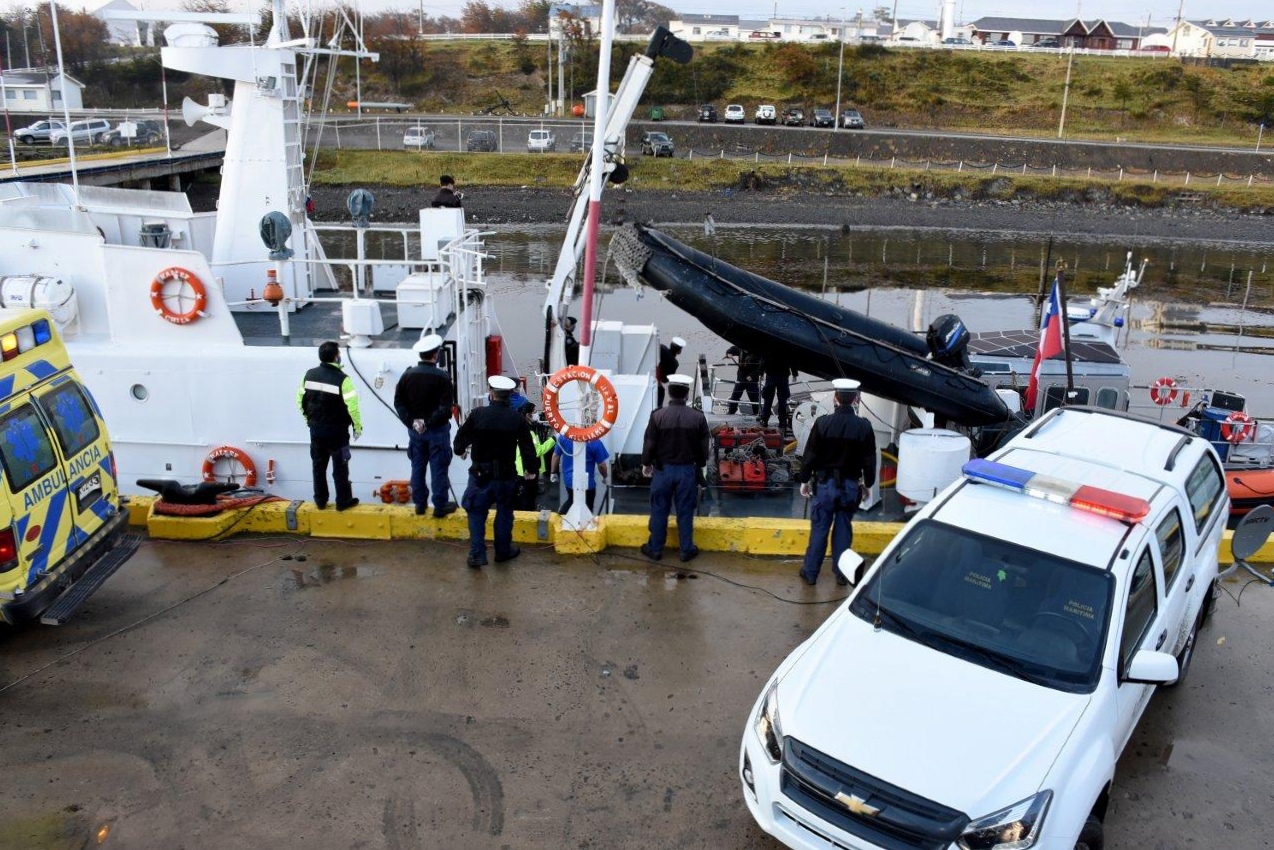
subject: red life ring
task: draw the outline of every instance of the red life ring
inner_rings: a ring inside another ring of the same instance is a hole
[[[202,468],[202,477],[205,482],[217,482],[215,468],[216,462],[221,459],[230,459],[240,464],[244,471],[243,487],[254,487],[257,480],[257,471],[255,465],[249,456],[241,450],[232,446],[221,446],[211,450],[205,458]]]
[[[195,274],[181,267],[169,267],[159,272],[153,280],[150,289],[150,300],[156,313],[171,323],[182,325],[189,324],[201,317],[206,317],[206,289],[202,281]],[[193,304],[187,312],[177,312],[168,307],[164,293],[165,285],[172,282],[178,282],[183,288],[188,286],[193,291]]]
[[[619,407],[617,393],[610,380],[589,366],[574,365],[563,368],[548,378],[545,384],[543,395],[545,413],[553,429],[574,442],[587,442],[604,436],[616,424]],[[602,398],[602,410],[596,422],[591,425],[572,425],[566,422],[559,409],[559,389],[569,381],[580,381],[590,385]]]
[[[1236,411],[1231,413],[1221,424],[1220,431],[1222,438],[1232,444],[1238,444],[1249,439],[1255,433],[1255,423],[1245,412]]]
[[[1161,377],[1152,384],[1149,392],[1151,400],[1156,404],[1162,406],[1168,405],[1177,399],[1178,395],[1178,391],[1176,382],[1173,378],[1167,377]]]

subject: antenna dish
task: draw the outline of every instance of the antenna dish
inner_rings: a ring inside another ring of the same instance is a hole
[[[1267,504],[1258,506],[1245,515],[1234,531],[1231,548],[1235,560],[1245,561],[1260,550],[1274,530],[1274,508]]]

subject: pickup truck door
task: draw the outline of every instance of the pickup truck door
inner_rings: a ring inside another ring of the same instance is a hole
[[[1117,660],[1118,680],[1116,699],[1118,719],[1114,735],[1115,753],[1121,753],[1153,692],[1153,686],[1126,681],[1125,674],[1129,661],[1139,650],[1162,648],[1167,640],[1165,625],[1160,566],[1156,562],[1157,548],[1148,540],[1137,547],[1133,567],[1119,594],[1120,607],[1119,630],[1115,636],[1119,642]]]
[[[1196,571],[1197,563],[1195,559],[1186,557],[1187,547],[1187,536],[1181,513],[1177,507],[1172,507],[1154,526],[1158,549],[1159,562],[1162,566],[1163,606],[1163,627],[1167,634],[1166,640],[1161,649],[1176,654],[1184,644],[1193,622],[1190,612],[1192,607],[1188,604],[1192,594],[1204,592],[1202,585],[1198,585]]]

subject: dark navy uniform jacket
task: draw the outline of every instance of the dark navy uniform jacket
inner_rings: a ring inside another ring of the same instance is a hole
[[[816,476],[822,478],[839,476],[841,481],[854,483],[861,478],[865,486],[871,487],[876,477],[875,433],[866,419],[855,414],[851,405],[837,407],[834,413],[821,416],[815,422],[806,444],[797,480],[803,484]]]
[[[473,410],[460,427],[454,440],[454,453],[460,457],[472,447],[471,462],[474,467],[485,466],[493,480],[507,480],[516,478],[515,453],[520,450],[524,469],[539,469],[539,461],[526,417],[510,408],[508,400],[494,400],[488,406]]]
[[[406,370],[399,380],[395,390],[394,407],[401,421],[409,427],[415,419],[424,419],[428,428],[433,428],[445,423],[450,414],[454,396],[451,379],[447,372],[432,363],[423,362]]]
[[[709,454],[710,434],[705,415],[700,411],[689,407],[684,399],[670,399],[667,405],[653,412],[646,428],[641,459],[642,465],[661,468],[667,465],[683,464],[706,465]]]

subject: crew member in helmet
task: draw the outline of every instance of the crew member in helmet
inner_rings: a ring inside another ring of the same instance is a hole
[[[448,498],[449,486],[448,472],[451,460],[450,422],[455,393],[450,375],[437,365],[443,342],[442,336],[430,334],[417,341],[412,348],[418,353],[420,362],[403,373],[396,386],[394,404],[398,416],[408,430],[408,455],[411,465],[411,490],[417,516],[427,512],[431,486],[433,493],[434,517],[442,518],[454,512],[458,506]]]
[[[810,536],[800,575],[807,585],[815,585],[827,548],[829,533],[832,541],[832,564],[837,584],[846,585],[851,580],[839,571],[839,558],[853,543],[852,519],[867,489],[876,481],[876,450],[874,433],[869,422],[854,411],[861,383],[850,379],[833,380],[835,410],[816,419],[808,437],[797,478],[802,496],[810,499]],[[853,580],[856,584],[862,575],[856,575]]]
[[[355,441],[362,435],[362,424],[358,396],[352,381],[341,369],[340,347],[336,341],[325,341],[318,348],[320,364],[307,372],[298,391],[297,402],[309,428],[314,498],[317,509],[325,509],[329,501],[327,470],[330,462],[335,490],[335,505],[339,512],[359,504],[359,499],[353,497],[349,476],[350,430]]]
[[[517,483],[515,455],[520,453],[525,479],[536,479],[539,462],[527,418],[509,405],[516,383],[506,376],[493,376],[488,379],[490,404],[472,411],[458,430],[454,443],[454,452],[458,457],[470,453],[471,462],[468,483],[460,504],[467,512],[470,538],[470,550],[467,563],[472,569],[487,565],[485,538],[486,519],[490,510],[495,508],[494,537],[495,562],[499,563],[517,558],[521,548],[513,544],[514,506]]]
[[[666,540],[669,513],[675,508],[681,562],[690,561],[700,553],[693,540],[695,511],[697,506],[699,474],[709,458],[710,433],[704,413],[689,406],[688,401],[692,380],[688,375],[668,375],[668,405],[657,409],[651,414],[645,433],[641,458],[644,475],[651,477],[651,511],[648,541],[639,548],[642,553],[653,560],[660,560]]]
[[[660,345],[660,354],[657,366],[656,377],[658,382],[657,407],[663,407],[666,387],[669,377],[677,372],[679,365],[678,356],[686,345],[686,341],[680,337],[673,337],[669,345]]]

